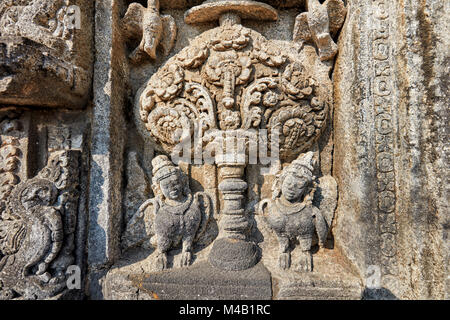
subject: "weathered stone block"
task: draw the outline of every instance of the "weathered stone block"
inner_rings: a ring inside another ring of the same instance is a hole
[[[93,10],[92,1],[86,0],[54,1],[42,0],[18,1],[3,1],[0,5],[0,104],[6,104],[69,108],[84,108],[89,100],[92,77],[93,49],[92,42],[92,26]]]

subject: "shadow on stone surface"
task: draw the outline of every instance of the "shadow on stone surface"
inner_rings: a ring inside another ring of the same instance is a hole
[[[385,288],[375,289],[368,288],[366,287],[363,292],[362,299],[363,300],[398,300],[400,299],[396,296],[389,290]]]

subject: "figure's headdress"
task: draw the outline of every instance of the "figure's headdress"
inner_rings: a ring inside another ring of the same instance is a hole
[[[311,150],[309,152],[302,154],[295,160],[284,170],[286,174],[291,173],[297,176],[305,177],[309,180],[313,180],[314,178],[313,174],[315,165],[316,165],[316,162],[314,158],[314,154]]]
[[[312,183],[311,188],[311,194],[313,195],[315,191],[314,178],[315,180],[314,171],[317,162],[312,151],[309,152],[301,154],[298,158],[285,168],[277,175],[272,188],[272,198],[274,199],[280,195],[281,191],[281,186],[285,178],[288,174],[292,174],[296,176],[305,178]]]
[[[156,157],[155,157],[152,161],[153,170],[152,171],[154,183],[158,183],[162,180],[172,175],[177,174],[178,174],[179,169],[170,161],[166,155],[160,155]]]

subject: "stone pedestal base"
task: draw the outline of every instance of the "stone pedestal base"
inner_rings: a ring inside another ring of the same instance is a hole
[[[176,300],[209,300],[213,299],[228,300],[272,300],[272,288],[270,274],[261,263],[252,268],[241,271],[226,271],[213,267],[209,262],[205,261],[186,268],[173,269],[147,274],[128,274],[120,269],[112,269],[106,277],[103,287],[104,299],[137,299],[142,300],[153,299]]]
[[[171,300],[175,299],[190,300],[206,300],[210,299],[229,300],[269,300],[274,299],[287,300],[322,299],[326,300],[343,299],[361,299],[363,287],[361,279],[345,270],[336,260],[329,257],[318,257],[317,272],[307,272],[301,273],[289,270],[281,270],[269,264],[266,268],[262,260],[253,267],[239,271],[229,271],[215,267],[204,258],[195,262],[192,266],[184,268],[174,268],[161,271],[149,272],[149,254],[144,251],[135,251],[127,254],[109,271],[103,281],[103,295],[104,299],[125,300],[149,300],[156,299]],[[328,264],[322,263],[323,258],[331,262]]]
[[[221,238],[215,241],[208,259],[211,264],[216,267],[221,269],[233,271],[244,270],[253,266],[257,263],[259,257],[256,245],[254,243],[242,240]]]

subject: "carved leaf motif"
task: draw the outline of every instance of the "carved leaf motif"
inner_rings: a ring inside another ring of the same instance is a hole
[[[216,128],[215,111],[215,106],[214,102],[206,88],[201,85],[197,83],[193,82],[186,84],[185,90],[186,98],[191,100],[195,104],[197,112],[198,112],[196,120],[199,122],[198,127],[202,133],[208,130]]]
[[[215,36],[211,41],[211,46],[214,50],[218,51],[235,50],[240,50],[244,48],[249,44],[250,38],[250,33],[249,29],[245,28],[241,25],[233,25],[231,26],[222,26],[218,31]]]
[[[177,57],[181,64],[184,68],[193,69],[200,67],[208,57],[209,53],[208,47],[204,44],[203,46],[190,46],[185,48],[179,53]]]
[[[157,107],[148,117],[147,128],[154,137],[161,143],[165,145],[170,149],[177,144],[190,139],[194,129],[191,125],[191,121],[187,115],[186,106],[187,101],[184,101],[184,103],[178,104],[176,109],[172,108]]]
[[[305,68],[298,63],[294,63],[287,66],[281,78],[281,87],[284,92],[289,96],[287,97],[294,99],[294,100],[308,98],[313,92],[315,81],[305,73]]]
[[[147,118],[151,110],[152,110],[156,103],[170,100],[176,97],[183,87],[184,73],[180,66],[176,64],[168,64],[150,79],[149,86],[146,87],[140,98],[140,115],[142,121],[147,122]]]
[[[270,135],[279,135],[280,151],[280,156],[283,160],[289,158],[301,152],[310,146],[319,135],[324,114],[320,112],[318,114],[312,113],[308,104],[304,101],[299,105],[292,105],[278,109],[272,115],[269,120],[268,127]],[[316,117],[319,121],[316,123]]]
[[[280,49],[274,45],[266,41],[260,42],[262,41],[256,41],[253,48],[252,55],[262,63],[268,66],[272,67],[276,67],[280,66],[286,62],[286,56],[282,53]]]
[[[261,122],[263,110],[264,107],[271,108],[276,106],[279,101],[279,97],[274,91],[278,86],[278,80],[271,78],[263,78],[257,80],[248,87],[243,94],[242,111],[244,119],[242,129],[258,128]]]
[[[280,137],[281,155],[283,159],[297,155],[310,146],[319,136],[328,112],[327,98],[323,92],[323,85],[316,80],[316,70],[309,66],[305,66],[294,57],[284,55],[275,44],[254,32],[239,25],[223,25],[211,31],[213,40],[195,41],[170,60],[150,79],[139,98],[139,111],[148,131],[166,151],[171,152],[177,142],[188,141],[188,136],[195,132],[201,141],[208,130],[230,130],[258,128],[268,128],[272,138],[278,133]]]

